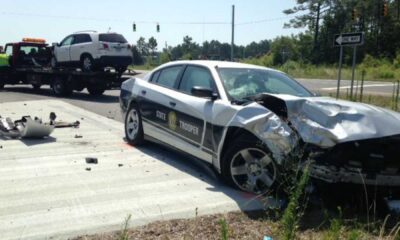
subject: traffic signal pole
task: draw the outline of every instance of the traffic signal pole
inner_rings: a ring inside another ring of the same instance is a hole
[[[235,5],[232,5],[232,28],[231,45],[231,61],[235,60],[234,59],[234,38],[235,22]]]

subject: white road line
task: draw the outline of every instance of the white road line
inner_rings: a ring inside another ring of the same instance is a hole
[[[363,86],[364,88],[369,87],[380,87],[393,86],[393,84],[368,84]],[[331,87],[327,88],[321,88],[321,90],[335,90],[338,88],[336,87]],[[351,88],[350,84],[349,86],[343,86],[339,88],[341,89],[349,89]],[[359,88],[361,87],[360,85],[358,86],[354,85],[353,87],[355,88]]]

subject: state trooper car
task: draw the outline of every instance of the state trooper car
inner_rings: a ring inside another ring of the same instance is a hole
[[[311,175],[314,179],[330,183],[349,183],[379,186],[400,186],[399,170],[400,164],[400,114],[389,110],[365,104],[338,100],[327,97],[318,97],[284,73],[272,69],[240,63],[212,61],[178,61],[164,64],[141,78],[132,78],[124,82],[121,87],[120,104],[125,117],[125,126],[126,140],[133,145],[139,145],[145,140],[157,141],[211,163],[227,182],[242,190],[261,194],[276,187],[282,174],[282,165],[294,157],[301,161],[312,158]]]

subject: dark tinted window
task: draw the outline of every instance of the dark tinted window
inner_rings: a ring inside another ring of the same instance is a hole
[[[127,43],[127,40],[120,34],[110,33],[106,33],[108,34],[99,34],[99,41],[115,43]]]
[[[155,72],[152,76],[150,81],[152,82],[156,82],[160,74],[160,71],[156,71],[158,72]]]
[[[193,66],[188,66],[185,71],[183,75],[182,80],[179,87],[179,90],[190,94],[193,87],[195,86],[206,87],[204,88],[214,89],[214,86],[213,79],[209,71],[205,68]]]
[[[158,84],[169,88],[173,88],[174,87],[178,76],[182,68],[182,66],[176,66],[172,67],[169,67],[162,70],[158,78],[157,82]]]
[[[90,42],[92,41],[90,35],[86,34],[78,34],[80,35],[75,35],[74,40],[74,44],[85,43]]]

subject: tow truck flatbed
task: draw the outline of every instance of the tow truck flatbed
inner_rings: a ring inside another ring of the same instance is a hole
[[[128,78],[121,76],[118,72],[109,70],[85,72],[77,68],[63,67],[51,67],[49,63],[51,58],[51,51],[45,42],[20,42],[18,43],[11,43],[6,45],[5,52],[9,54],[9,64],[0,66],[0,89],[7,85],[30,84],[34,89],[38,89],[44,85],[48,85],[52,88],[55,95],[62,96],[67,96],[73,93],[73,91],[81,91],[86,88],[91,95],[101,95],[106,90],[120,86],[123,81]],[[39,49],[33,54],[28,54],[21,51],[22,47]]]

